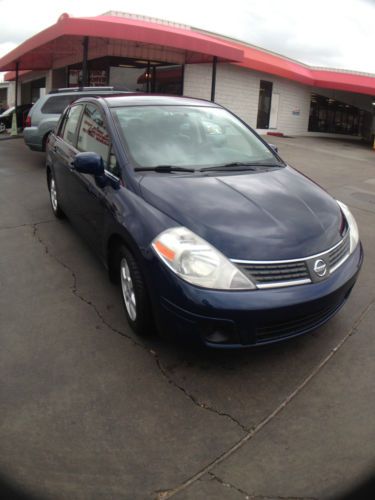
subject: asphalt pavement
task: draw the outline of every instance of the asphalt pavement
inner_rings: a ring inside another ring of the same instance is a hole
[[[272,138],[284,159],[327,189],[331,194],[348,204],[356,217],[365,250],[365,260],[359,280],[346,306],[327,324],[312,334],[272,347],[231,352],[188,349],[158,338],[138,339],[127,326],[118,289],[109,282],[104,269],[67,220],[55,220],[51,212],[45,178],[43,154],[29,151],[21,139],[0,141],[0,474],[18,488],[41,500],[152,499],[200,500],[211,499],[310,499],[331,498],[347,490],[374,470],[375,460],[375,327],[375,281],[373,275],[375,259],[375,151],[357,142],[304,138]]]

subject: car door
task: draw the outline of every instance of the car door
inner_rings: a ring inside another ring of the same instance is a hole
[[[108,193],[116,183],[109,170],[113,164],[113,156],[111,153],[110,139],[103,116],[98,106],[92,103],[87,103],[84,109],[77,137],[77,151],[82,152],[95,152],[102,158],[107,175],[103,178],[96,178],[92,175],[80,173],[73,171],[75,183],[71,188],[71,194],[74,199],[73,203],[75,212],[80,221],[85,233],[97,252],[101,253],[102,242],[105,223],[110,207],[110,203],[107,198]]]
[[[74,184],[72,169],[72,163],[77,153],[76,146],[76,139],[82,113],[84,106],[80,103],[69,108],[65,114],[57,130],[55,139],[50,149],[51,161],[58,191],[60,203],[68,216],[74,220],[73,200],[71,194],[72,183]]]

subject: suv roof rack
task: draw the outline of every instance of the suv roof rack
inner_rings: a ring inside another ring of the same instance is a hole
[[[110,86],[92,86],[90,87],[74,87],[62,88],[54,89],[49,92],[49,94],[53,94],[65,92],[69,92],[90,91],[114,91],[116,87]]]

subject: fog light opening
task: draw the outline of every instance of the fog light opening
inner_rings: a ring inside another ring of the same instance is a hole
[[[205,341],[211,344],[236,344],[240,341],[234,330],[233,325],[218,323],[214,323],[208,326],[206,326],[204,334]]]
[[[230,335],[226,332],[220,330],[216,330],[206,335],[206,340],[211,343],[219,343],[217,344],[224,343],[228,343],[230,339]]]

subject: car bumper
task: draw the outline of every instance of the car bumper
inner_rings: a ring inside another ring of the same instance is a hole
[[[199,288],[184,282],[158,262],[156,275],[152,281],[158,284],[158,288],[152,292],[155,315],[159,329],[181,339],[200,343],[210,347],[221,348],[236,348],[273,343],[297,336],[316,329],[322,325],[338,312],[349,296],[357,278],[363,259],[362,247],[360,243],[348,260],[326,280],[322,282],[275,289],[247,291],[218,291]]]
[[[42,151],[43,149],[43,140],[39,133],[37,128],[35,127],[26,127],[23,132],[23,136],[25,144],[32,150],[35,151]]]

